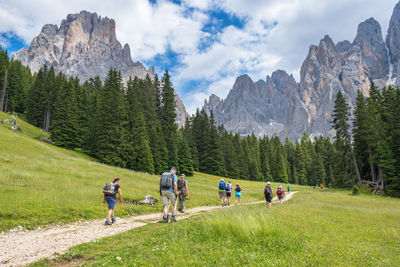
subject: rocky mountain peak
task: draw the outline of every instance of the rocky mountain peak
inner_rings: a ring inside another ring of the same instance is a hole
[[[389,27],[386,38],[386,45],[389,51],[390,62],[393,66],[393,73],[391,78],[397,77],[400,72],[400,65],[399,67],[400,59],[400,37],[399,39],[400,33],[400,2],[398,2],[394,9],[389,23]],[[397,79],[396,84],[399,85],[400,83],[399,77]]]
[[[233,91],[250,91],[252,88],[253,82],[251,78],[246,74],[239,76],[236,80],[233,87]]]
[[[131,57],[130,49],[128,43],[122,47],[116,37],[116,24],[114,20],[106,17],[103,18],[95,13],[84,11],[77,14],[69,14],[61,23],[59,28],[57,25],[48,24],[44,26],[38,36],[33,39],[29,48],[22,49],[14,54],[14,58],[20,60],[24,65],[28,65],[33,72],[37,72],[41,66],[46,65],[54,67],[56,71],[61,71],[66,74],[72,76],[77,76],[83,81],[88,79],[97,75],[104,80],[110,68],[114,68],[120,70],[124,81],[129,79],[129,76],[143,78],[148,74],[153,77],[154,75],[154,70],[146,70],[140,62],[134,63]]]
[[[267,83],[272,82],[274,87],[281,93],[286,94],[284,95],[289,95],[297,88],[297,84],[292,74],[290,76],[286,71],[282,70],[277,70],[272,73],[271,77],[267,75],[266,81],[267,79]]]
[[[388,55],[384,41],[382,36],[381,27],[379,23],[374,18],[370,18],[365,21],[359,24],[357,34],[353,42],[353,45],[357,45],[360,47],[364,64],[366,68],[366,75],[372,80],[385,78],[389,72],[389,64]]]

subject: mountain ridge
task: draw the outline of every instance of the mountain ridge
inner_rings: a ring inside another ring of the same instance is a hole
[[[203,107],[207,113],[213,112],[218,125],[224,125],[227,130],[244,135],[254,133],[259,136],[267,135],[272,136],[276,135],[283,139],[288,138],[294,140],[298,140],[305,130],[313,136],[323,135],[333,137],[334,133],[330,124],[334,102],[339,89],[343,94],[353,109],[358,91],[361,91],[366,97],[369,93],[370,82],[373,81],[380,87],[400,84],[400,77],[396,75],[400,72],[400,18],[400,1],[394,8],[385,41],[383,38],[380,24],[374,18],[370,18],[360,23],[353,42],[346,40],[336,43],[326,34],[317,45],[311,45],[308,54],[301,67],[299,83],[294,79],[292,75],[283,70],[278,70],[267,76],[265,80],[254,82],[246,75],[252,83],[242,83],[243,75],[238,77],[225,100],[217,101],[218,97],[214,95],[205,100]],[[236,108],[232,109],[233,103],[237,104]],[[245,98],[248,102],[238,100]]]

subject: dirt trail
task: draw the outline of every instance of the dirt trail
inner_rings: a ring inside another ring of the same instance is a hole
[[[61,254],[65,252],[70,248],[79,244],[85,243],[120,233],[152,223],[157,222],[161,220],[161,213],[142,215],[118,219],[114,225],[110,226],[104,226],[104,219],[94,220],[54,226],[28,231],[4,232],[0,234],[0,266],[17,266],[24,265],[35,262],[41,259]],[[184,215],[178,217],[178,219],[185,219],[199,213],[224,208],[220,206],[205,206],[188,209]],[[248,205],[265,203],[265,201],[245,203],[242,205]],[[285,201],[289,200],[295,192],[291,192],[286,195]],[[272,201],[277,203],[276,196]]]

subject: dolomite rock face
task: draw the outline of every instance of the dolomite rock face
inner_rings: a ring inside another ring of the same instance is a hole
[[[14,58],[29,66],[33,72],[37,72],[42,65],[54,66],[56,71],[60,71],[69,76],[77,76],[83,81],[88,79],[97,75],[104,80],[110,68],[120,69],[124,82],[131,76],[134,77],[145,78],[147,74],[154,78],[154,70],[152,67],[147,70],[140,62],[133,62],[128,44],[122,46],[116,38],[116,28],[115,21],[106,17],[102,18],[95,13],[91,13],[86,11],[82,11],[78,14],[69,14],[66,19],[62,20],[60,27],[48,24],[44,26],[38,36],[33,39],[29,48],[23,48],[14,54]]]
[[[14,54],[14,59],[22,61],[21,63],[30,67],[32,72],[36,72],[44,65],[53,66],[57,72],[62,72],[69,76],[78,76],[82,82],[92,77],[98,76],[104,81],[110,68],[114,68],[121,71],[123,81],[127,81],[131,77],[137,77],[143,79],[148,75],[152,78],[155,76],[154,67],[147,69],[139,62],[133,62],[131,55],[129,44],[122,46],[116,37],[116,25],[114,20],[107,17],[103,18],[92,12],[82,11],[78,14],[70,14],[62,21],[60,26],[48,24],[44,26],[38,36],[33,39],[29,48],[23,48]],[[176,93],[176,110],[177,116],[176,121],[179,126],[183,126],[188,115],[183,103]]]
[[[380,25],[375,19],[371,18],[359,24],[357,34],[353,42],[343,41],[335,44],[329,36],[325,36],[318,45],[310,46],[309,52],[301,67],[300,82],[296,83],[292,76],[281,70],[275,72],[265,80],[261,80],[255,83],[246,75],[239,76],[226,99],[222,101],[217,96],[213,95],[204,104],[205,111],[214,113],[218,124],[224,124],[227,130],[246,135],[253,132],[259,136],[266,134],[270,136],[277,135],[283,140],[287,138],[298,140],[305,130],[313,136],[324,135],[332,138],[334,134],[331,124],[333,107],[338,92],[342,91],[350,106],[353,110],[355,104],[358,91],[365,95],[369,95],[370,82],[374,81],[378,87],[390,85],[400,86],[400,22],[400,1],[394,8],[386,38],[386,42],[384,42]]]

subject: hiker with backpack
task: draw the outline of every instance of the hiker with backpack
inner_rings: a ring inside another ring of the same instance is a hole
[[[266,201],[267,208],[270,208],[271,206],[271,204],[273,196],[273,192],[271,186],[271,184],[268,180],[267,184],[264,189],[264,194]]]
[[[242,191],[238,183],[237,183],[235,187],[235,205],[237,205],[237,201],[239,205],[240,204],[241,196],[242,193],[240,192]]]
[[[185,174],[181,174],[181,178],[178,180],[177,184],[179,196],[179,204],[178,211],[182,213],[186,212],[185,211],[184,208],[186,197],[190,196],[189,195],[189,192],[187,180],[185,178]]]
[[[172,211],[171,222],[176,222],[175,215],[176,205],[176,200],[178,193],[178,189],[177,182],[178,180],[176,175],[177,169],[173,166],[170,171],[171,172],[165,172],[161,175],[160,182],[160,192],[161,198],[163,205],[163,218],[162,222],[164,223],[168,223],[169,221],[169,206],[171,203],[172,207]]]
[[[104,196],[103,203],[107,202],[108,206],[108,211],[107,216],[105,221],[105,225],[111,225],[116,222],[115,217],[114,211],[116,200],[116,194],[118,193],[120,201],[121,204],[122,202],[122,192],[119,183],[120,179],[117,177],[118,178],[114,178],[113,182],[106,183],[103,188],[103,192]]]
[[[218,185],[219,192],[219,196],[221,200],[221,204],[223,208],[224,207],[226,202],[226,185],[224,181],[225,180],[221,178],[220,183]]]
[[[290,186],[288,184],[287,189],[287,191],[290,192]]]
[[[230,206],[231,195],[232,185],[230,180],[226,185],[226,205]]]
[[[281,184],[278,188],[277,193],[278,198],[280,203],[280,205],[282,205],[284,196],[285,196],[285,193]]]

